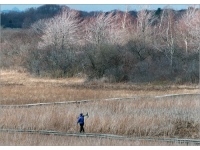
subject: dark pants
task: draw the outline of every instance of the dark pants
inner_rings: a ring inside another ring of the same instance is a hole
[[[83,128],[84,124],[80,124],[80,134],[83,130],[84,133],[84,126]]]

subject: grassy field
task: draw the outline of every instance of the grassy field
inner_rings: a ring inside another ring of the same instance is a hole
[[[46,135],[36,134],[16,133],[0,133],[1,144],[0,145],[3,146],[145,146],[185,146],[188,144],[184,143],[180,143],[162,142],[154,141],[136,140],[122,140],[108,139],[100,138],[80,137],[70,137],[64,136]],[[190,144],[191,146],[194,144]]]
[[[160,137],[199,138],[200,108],[200,104],[196,97],[194,97],[189,100],[181,98],[167,99],[146,99],[119,101],[99,101],[91,103],[79,104],[46,106],[26,108],[4,108],[0,110],[0,124],[1,128],[15,128],[20,129],[43,130],[50,130],[61,131],[71,133],[76,133],[80,130],[77,124],[76,125],[77,118],[80,112],[89,112],[89,118],[86,118],[85,128],[86,132],[93,133],[104,133],[121,135],[145,137],[145,136]]]
[[[162,83],[151,84],[145,83],[141,84],[121,83],[114,83],[112,84],[100,82],[85,82],[85,79],[81,78],[57,79],[42,78],[37,78],[33,77],[26,73],[10,70],[0,70],[0,94],[1,96],[0,105],[7,105],[26,104],[44,102],[50,102],[73,101],[91,99],[98,100],[107,98],[120,97],[143,96],[147,96],[169,94],[194,93],[199,93],[198,85],[175,85]]]
[[[24,108],[0,108],[0,128],[30,129],[35,130],[50,130],[61,131],[71,133],[77,133],[79,129],[76,123],[79,112],[89,113],[89,118],[86,118],[85,129],[87,133],[98,133],[124,135],[131,137],[133,136],[142,137],[155,137],[196,138],[200,139],[200,102],[199,95],[188,95],[171,97],[157,98],[149,96],[168,94],[193,93],[198,93],[198,85],[179,85],[141,84],[118,83],[113,84],[98,82],[84,82],[84,79],[77,78],[67,79],[42,79],[32,77],[26,73],[14,71],[1,70],[1,99],[0,104],[4,105],[27,104],[41,102],[55,102],[76,100],[95,99],[96,101],[88,103],[72,104],[54,105]],[[51,145],[51,143],[33,140],[35,136],[39,138],[49,138],[49,140],[61,141],[54,144],[57,145],[77,145],[78,138],[72,137],[59,137],[40,135],[32,135],[16,133],[1,133],[1,137],[5,136],[8,140],[13,141],[8,145],[20,145],[20,140],[18,141],[13,137],[20,136],[20,139],[26,139],[31,141],[21,140],[32,145]],[[131,142],[126,141],[116,142],[117,140],[84,138],[80,145],[104,145],[161,145],[164,143],[154,142],[143,142],[139,141]],[[121,97],[129,97],[132,96],[146,96],[137,99],[105,101],[104,98]],[[64,142],[66,138],[72,143]],[[2,137],[0,143],[4,141]]]

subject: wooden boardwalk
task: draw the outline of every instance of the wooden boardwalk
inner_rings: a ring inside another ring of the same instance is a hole
[[[35,133],[50,135],[66,136],[83,137],[105,138],[120,140],[136,140],[155,141],[165,142],[178,143],[186,143],[187,145],[191,144],[196,145],[200,145],[200,139],[188,139],[170,138],[161,138],[143,137],[133,137],[123,136],[111,134],[106,134],[90,133],[86,133],[82,134],[78,133],[70,133],[54,131],[42,130],[36,131],[38,130],[32,130],[14,129],[0,129],[0,132],[19,132],[33,134],[37,134]],[[95,102],[95,100],[83,100],[79,101],[73,101],[59,102],[41,103],[30,104],[18,105],[0,105],[0,108],[19,108],[23,107],[28,108],[36,106],[52,105],[69,104],[86,103],[91,102]],[[200,97],[200,94],[192,94],[186,93],[184,94],[175,94],[156,96],[151,96],[149,97],[156,98],[173,97],[177,96],[192,95],[199,95]],[[129,100],[127,99],[137,100],[138,98],[142,98],[142,96],[137,96],[133,97],[117,98],[115,98],[104,99],[105,101],[120,100]]]
[[[188,145],[190,144],[198,146],[199,144],[200,146],[200,139],[188,139],[170,138],[160,138],[142,137],[133,137],[123,136],[111,134],[107,134],[91,133],[70,133],[54,131],[42,130],[31,130],[13,129],[0,129],[0,132],[7,132],[12,133],[10,132],[20,133],[37,134],[50,135],[61,136],[65,136],[82,137],[86,137],[101,138],[105,138],[119,140],[130,140],[135,141],[133,140],[154,141],[164,142],[179,143],[186,143]]]
[[[21,107],[25,107],[27,108],[37,106],[52,105],[67,104],[74,104],[83,103],[94,102],[97,100],[81,100],[79,101],[69,101],[57,102],[41,103],[28,104],[18,105],[0,105],[0,108],[11,108],[16,107],[20,108]],[[119,98],[116,98],[102,99],[106,101],[121,100],[128,100],[132,99],[133,100],[137,100],[139,98],[157,98],[172,97],[180,96],[189,95],[199,95],[200,97],[200,94],[194,94],[187,93],[183,94],[171,94],[167,95],[153,96],[139,96]]]

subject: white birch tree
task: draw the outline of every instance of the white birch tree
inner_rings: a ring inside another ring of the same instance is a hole
[[[174,17],[173,10],[168,8],[165,8],[162,13],[161,17],[160,22],[157,26],[156,41],[154,45],[154,49],[155,48],[159,51],[163,52],[167,58],[168,58],[170,67],[174,66],[173,65],[173,61],[176,48],[177,39],[176,37],[177,31],[176,33],[177,26],[177,22],[176,22]]]

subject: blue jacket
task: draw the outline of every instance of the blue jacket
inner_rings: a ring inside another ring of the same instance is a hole
[[[84,124],[84,117],[81,113],[78,119],[77,123],[82,124]]]

